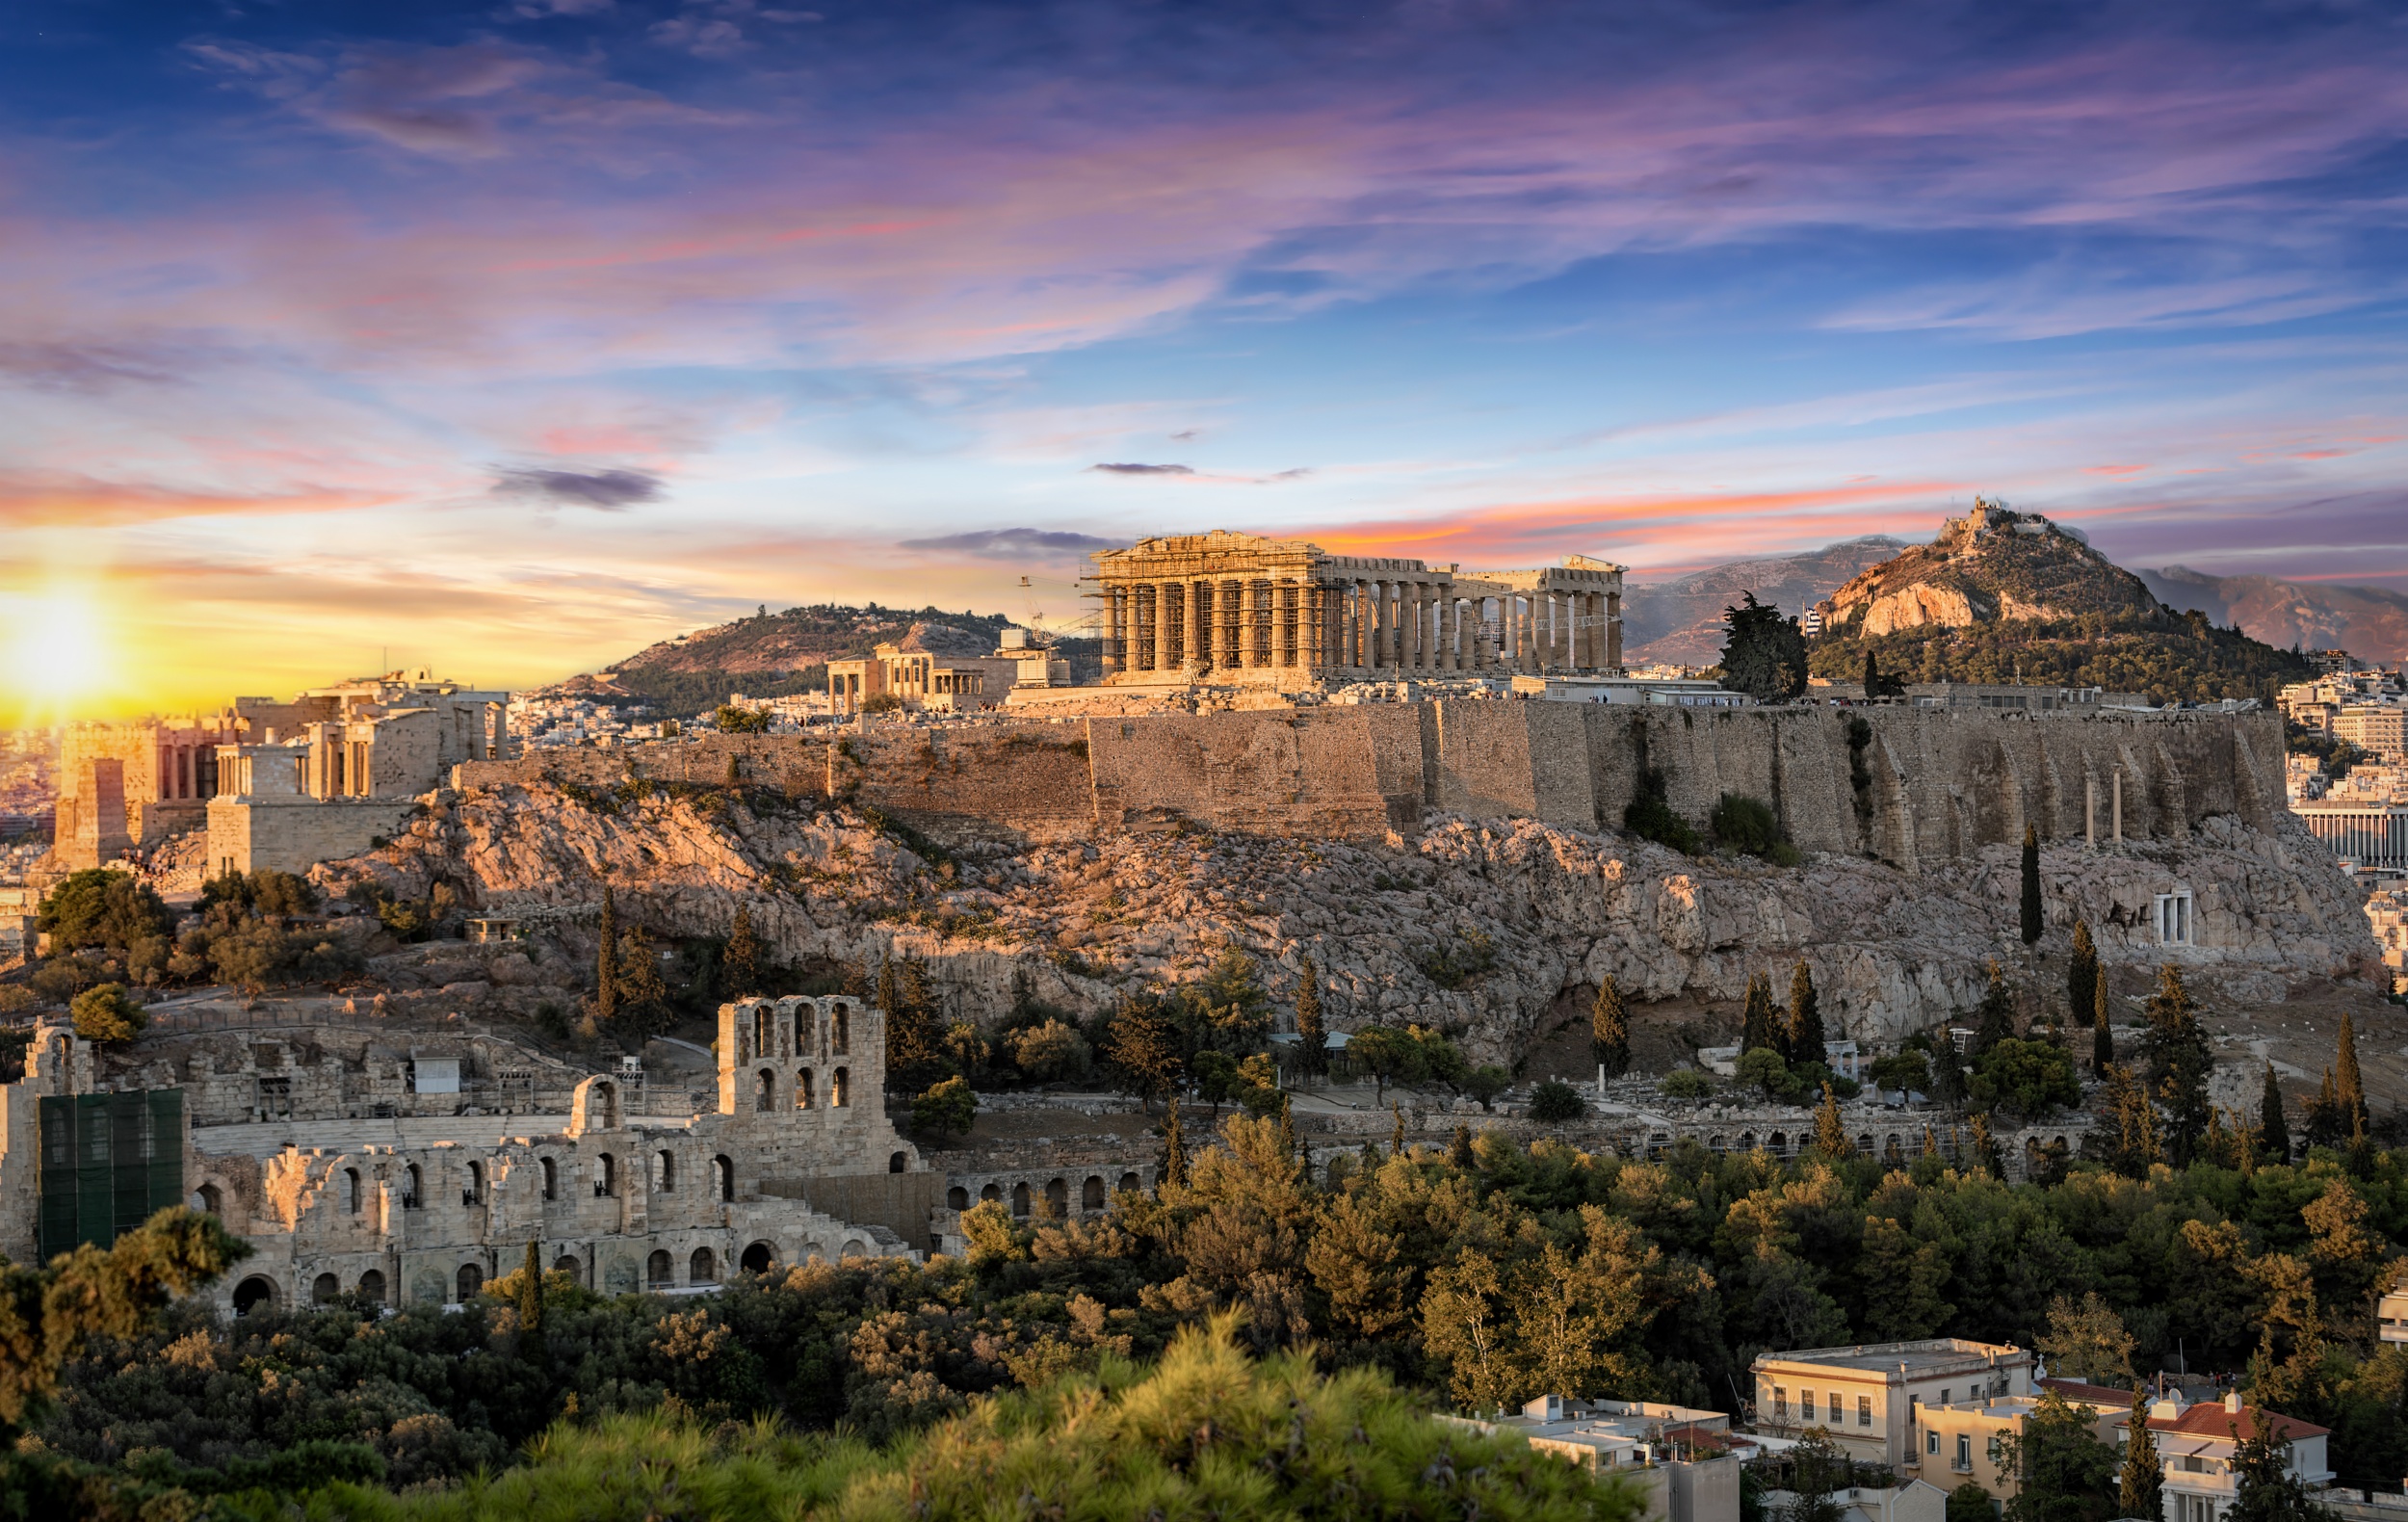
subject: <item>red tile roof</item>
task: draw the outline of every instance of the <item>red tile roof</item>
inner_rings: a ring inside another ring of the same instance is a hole
[[[2191,1406],[2174,1419],[2152,1417],[2147,1424],[2151,1430],[2214,1438],[2251,1440],[2258,1436],[2258,1418],[2265,1417],[2279,1439],[2290,1440],[2329,1434],[2329,1430],[2293,1418],[2245,1405],[2237,1413],[2229,1410],[2219,1402],[2209,1402]]]
[[[2055,1392],[2070,1403],[2087,1404],[2100,1406],[2119,1406],[2129,1409],[2133,1394],[2128,1389],[2094,1384],[2069,1378],[2050,1378],[2038,1381],[2044,1390]]]

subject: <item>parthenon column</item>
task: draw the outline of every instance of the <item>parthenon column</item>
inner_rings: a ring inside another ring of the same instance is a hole
[[[1624,665],[1622,647],[1620,614],[1620,595],[1618,591],[1610,591],[1606,596],[1607,636],[1606,664],[1610,669],[1620,669]]]
[[[1103,674],[1108,677],[1120,671],[1124,666],[1125,635],[1122,607],[1122,591],[1116,587],[1107,584],[1104,590],[1104,615],[1105,636],[1102,662]]]
[[[1205,631],[1202,590],[1206,584],[1198,579],[1183,583],[1183,629],[1185,640],[1181,652],[1183,665],[1195,665],[1203,658]]]
[[[1403,607],[1406,646],[1400,664],[1410,669],[1418,670],[1426,669],[1427,635],[1427,604],[1425,583],[1410,581],[1404,584]]]

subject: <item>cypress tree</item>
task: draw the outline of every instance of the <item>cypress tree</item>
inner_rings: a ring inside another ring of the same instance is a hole
[[[1296,1008],[1296,1030],[1299,1039],[1299,1067],[1309,1077],[1318,1077],[1327,1070],[1326,1032],[1318,984],[1318,968],[1308,956],[1301,959]]]
[[[2068,969],[2067,987],[2068,1022],[2074,1024],[2087,1022],[2092,1016],[2100,969],[2095,944],[2085,920],[2078,919],[2073,934]]]
[[[1869,700],[1881,696],[1880,675],[1874,651],[1869,644],[1865,652],[1862,675],[1862,683],[1864,697]]]
[[[2345,1009],[2342,1016],[2335,1071],[2337,1098],[2343,1108],[2341,1120],[2343,1127],[2363,1129],[2369,1117],[2354,1037],[2353,1015]]]
[[[2260,1142],[2268,1162],[2286,1165],[2291,1156],[2283,1098],[2275,1071],[2269,1062],[2264,1067],[2260,1124]]]
[[[732,997],[745,997],[758,992],[760,985],[758,966],[760,958],[760,944],[754,932],[747,906],[739,904],[722,958],[723,984],[726,993]]]
[[[542,1271],[537,1244],[531,1240],[527,1245],[523,1273],[517,1296],[517,1312],[522,1337],[531,1338],[539,1331],[543,1317],[543,1295]]]
[[[1158,1199],[1164,1188],[1184,1188],[1187,1181],[1187,1162],[1183,1140],[1177,1096],[1173,1095],[1168,1102],[1165,1134],[1165,1155],[1157,1189]]]
[[[1808,963],[1802,958],[1794,964],[1791,984],[1787,1060],[1794,1063],[1827,1063],[1828,1058],[1824,1027],[1819,1009],[1819,1000]]]
[[[2107,982],[2103,969],[2093,969],[2091,1011],[2093,1037],[2092,1064],[2094,1077],[2104,1079],[2108,1068],[2115,1064],[2116,1057],[2109,1018],[2109,998]]]
[[[1602,1067],[1608,1077],[1619,1077],[1628,1071],[1631,1062],[1626,1003],[1615,978],[1609,972],[1602,981],[1592,1010],[1592,1057]]]
[[[2022,849],[2021,867],[2021,938],[2028,947],[2035,945],[2043,934],[2043,907],[2041,890],[2039,850],[2035,827],[2028,824]]]
[[[1816,1115],[1816,1147],[1834,1162],[1852,1156],[1855,1150],[1845,1132],[1834,1086],[1825,1082],[1822,1090],[1822,1099]]]
[[[1976,1112],[1971,1118],[1972,1149],[1980,1167],[1994,1177],[2003,1178],[2002,1161],[1991,1128],[1989,1112]]]
[[[1400,1159],[1408,1157],[1408,1145],[1405,1127],[1401,1115],[1400,1104],[1392,1101],[1392,1109],[1395,1122],[1391,1144],[1391,1155]]]
[[[2197,1018],[2196,1009],[2172,963],[2161,966],[2159,990],[2148,1004],[2150,1075],[2167,1111],[2170,1161],[2186,1167],[2204,1131],[2210,1106],[2208,1083],[2212,1067],[2212,1046]]]
[[[607,1026],[616,1015],[618,1000],[616,966],[618,948],[617,921],[613,888],[606,881],[602,902],[599,930],[600,941],[597,963],[597,983],[593,1012],[597,1023]]]
[[[1451,1165],[1460,1170],[1471,1171],[1475,1167],[1476,1162],[1471,1134],[1468,1124],[1457,1124],[1449,1147],[1448,1158]]]
[[[2145,1390],[2135,1387],[2128,1426],[2129,1438],[2119,1477],[2118,1509],[2125,1517],[2155,1518],[2162,1515],[2162,1465],[2154,1436],[2147,1426],[2148,1401]]]
[[[1969,1054],[1976,1063],[2000,1042],[2015,1037],[2012,995],[2005,984],[2002,968],[1994,959],[1989,968],[1990,980],[1978,1009],[1976,1033],[1969,1046]]]
[[[1772,1007],[1768,977],[1763,974],[1751,974],[1747,984],[1742,1017],[1741,1053],[1767,1047],[1779,1053],[1785,1044]]]

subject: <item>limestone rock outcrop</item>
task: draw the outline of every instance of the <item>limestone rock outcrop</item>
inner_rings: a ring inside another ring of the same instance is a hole
[[[1827,1017],[1849,1036],[1883,1042],[1976,1004],[1993,958],[2018,971],[2016,849],[1998,845],[1918,873],[1834,853],[1784,871],[1744,859],[1688,857],[1647,843],[1525,819],[1477,821],[1433,813],[1421,827],[1370,843],[1215,832],[1185,825],[1018,846],[986,840],[946,849],[851,810],[774,794],[652,790],[617,800],[514,784],[432,796],[423,825],[380,851],[319,870],[328,885],[364,876],[414,896],[444,880],[477,908],[556,927],[535,960],[589,964],[591,907],[611,881],[623,918],[668,936],[725,936],[740,904],[783,962],[798,966],[911,955],[963,1015],[1000,1013],[1018,971],[1050,1002],[1091,1012],[1144,983],[1193,978],[1227,945],[1252,953],[1283,1007],[1306,956],[1322,970],[1334,1026],[1406,1017],[1453,1030],[1483,1060],[1507,1060],[1572,1014],[1608,972],[1639,999],[1709,1006],[1741,998],[1748,976],[1804,959],[1814,968]],[[2236,1008],[2279,1001],[2295,984],[2365,977],[2374,949],[2360,908],[2326,854],[2287,814],[2270,833],[2219,814],[2179,838],[2089,853],[2076,842],[2044,850],[2048,931],[2038,990],[2060,1000],[2064,948],[2076,917],[2087,919],[2107,961],[2135,987],[2160,960],[2179,962],[2202,997]],[[2155,897],[2191,895],[2197,945],[2156,944]],[[492,972],[497,996],[525,974]]]

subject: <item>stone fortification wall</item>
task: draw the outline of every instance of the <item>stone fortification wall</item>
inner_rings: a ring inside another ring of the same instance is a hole
[[[2125,839],[2179,839],[2214,814],[2270,830],[2282,806],[2280,719],[2270,714],[2040,716],[1910,708],[1687,710],[1531,701],[1445,701],[1080,721],[944,731],[894,728],[836,739],[732,736],[614,749],[572,749],[456,768],[456,786],[566,781],[601,789],[633,777],[701,783],[724,781],[731,757],[745,779],[816,794],[832,789],[941,834],[1028,841],[1068,838],[1095,827],[1141,828],[1183,818],[1229,831],[1310,837],[1364,837],[1417,825],[1425,808],[1470,818],[1531,818],[1584,830],[1618,827],[1648,768],[1661,772],[1674,809],[1702,825],[1725,792],[1769,802],[1801,849],[1874,855],[1901,866],[1975,856],[1982,846],[2018,842],[2028,822],[2048,841],[2110,836],[2119,775]]]
[[[370,849],[377,840],[399,833],[417,806],[408,798],[357,798],[326,800],[252,797],[221,797],[210,800],[207,808],[209,873],[273,870],[304,873],[319,862],[346,858]]]

